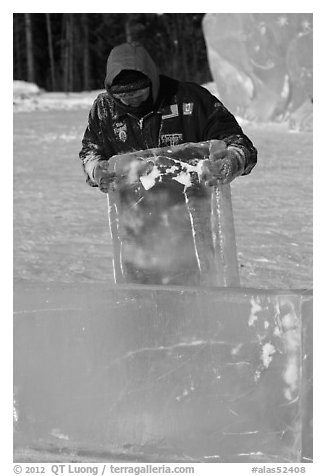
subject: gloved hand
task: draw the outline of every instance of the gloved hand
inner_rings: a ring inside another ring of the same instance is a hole
[[[230,182],[243,173],[245,166],[245,158],[242,150],[231,146],[224,149],[213,152],[209,159],[205,160],[203,166],[203,175],[206,185],[212,186],[218,183],[225,184]]]
[[[113,172],[109,172],[108,168],[109,166],[108,161],[103,160],[96,164],[96,165],[93,172],[93,176],[95,181],[99,187],[100,190],[105,193],[108,193],[109,189],[115,190],[115,184],[116,174]]]

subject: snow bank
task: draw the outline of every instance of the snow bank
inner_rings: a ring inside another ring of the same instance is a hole
[[[41,93],[41,89],[35,84],[24,81],[14,81],[13,84],[13,93],[14,103],[16,100],[23,99],[21,100],[26,99],[39,95]]]
[[[47,92],[39,88],[36,84],[23,81],[14,81],[13,90],[13,106],[14,112],[42,110],[65,109],[78,109],[82,108],[89,109],[95,99],[100,92],[104,90],[99,90],[77,93],[51,92]]]

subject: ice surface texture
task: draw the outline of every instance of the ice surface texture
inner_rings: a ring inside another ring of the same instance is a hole
[[[230,186],[221,184],[214,187],[206,187],[205,182],[205,163],[213,152],[227,147],[223,141],[212,140],[200,143],[187,143],[178,146],[152,149],[112,157],[109,162],[110,170],[117,174],[117,190],[109,192],[109,211],[111,231],[114,247],[114,266],[116,282],[140,282],[147,284],[212,285],[224,286],[239,285],[239,277],[237,261]]]
[[[251,119],[263,121],[289,119],[291,126],[301,129],[312,129],[313,64],[312,59],[313,15],[309,13],[211,13],[204,16],[203,27],[211,72],[217,87],[219,97],[234,114]]]
[[[87,454],[92,461],[124,458],[130,461],[295,462],[310,461],[312,457],[312,298],[310,292],[270,291],[229,288],[188,288],[161,286],[117,286],[111,289],[105,284],[96,283],[92,287],[88,284],[42,285],[17,284],[15,288],[14,349],[15,425],[15,453],[18,460],[22,454],[37,450],[36,460],[41,461],[50,450],[54,462],[64,458],[75,461]]]

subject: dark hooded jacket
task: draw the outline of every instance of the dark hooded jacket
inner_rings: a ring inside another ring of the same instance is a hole
[[[214,139],[224,140],[228,146],[236,147],[243,152],[245,159],[245,169],[243,175],[248,174],[257,163],[257,152],[249,138],[245,135],[234,117],[221,102],[204,88],[192,82],[181,82],[159,74],[155,64],[143,46],[126,43],[114,48],[108,57],[105,84],[106,92],[99,94],[94,103],[89,114],[88,124],[83,138],[80,156],[88,184],[92,186],[97,186],[93,177],[93,171],[95,166],[99,161],[108,160],[114,155],[152,148],[177,145],[188,142],[199,142]],[[152,85],[153,109],[144,116],[140,118],[133,114],[131,110],[114,100],[110,93],[110,87],[114,79],[122,70],[135,70],[141,72],[150,78]]]

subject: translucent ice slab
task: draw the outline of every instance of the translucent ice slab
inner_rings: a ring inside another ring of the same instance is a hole
[[[114,247],[114,266],[116,282],[137,282],[146,284],[164,284],[234,286],[239,285],[239,280],[230,186],[219,184],[213,187],[206,186],[204,178],[205,170],[204,164],[214,151],[226,148],[224,141],[213,140],[200,143],[188,143],[177,146],[152,149],[112,157],[109,162],[109,168],[117,174],[117,190],[109,192],[109,208],[110,224]]]
[[[41,285],[18,283],[15,287],[14,346],[15,432],[15,461],[117,461],[254,462],[309,462],[312,458],[312,293],[286,290],[261,290],[234,288],[204,288],[132,285],[110,288],[104,283],[55,284]]]

